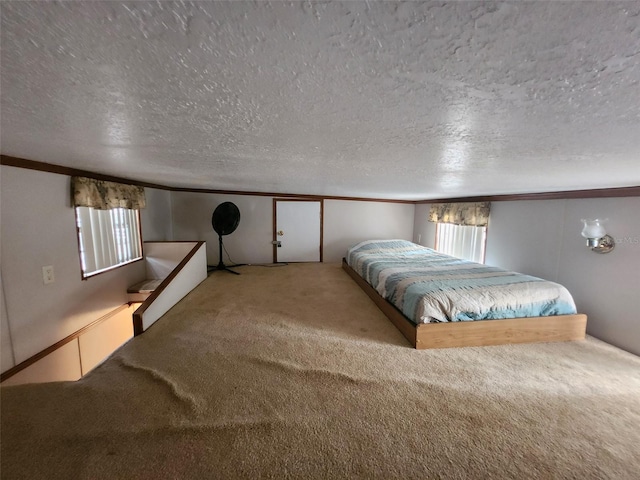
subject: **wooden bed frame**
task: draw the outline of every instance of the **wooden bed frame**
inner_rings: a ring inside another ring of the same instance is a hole
[[[415,324],[408,319],[393,305],[385,299],[354,270],[347,263],[343,257],[342,267],[375,303],[416,349],[498,345],[505,344],[568,341],[585,339],[587,316],[583,314],[477,321]]]

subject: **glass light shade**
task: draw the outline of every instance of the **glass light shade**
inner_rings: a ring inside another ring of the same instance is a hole
[[[583,224],[584,222],[584,227],[581,234],[584,238],[591,239],[600,239],[606,235],[606,230],[602,224],[604,220],[596,219],[582,219]]]

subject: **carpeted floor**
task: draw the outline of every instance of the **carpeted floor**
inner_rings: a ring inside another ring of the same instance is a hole
[[[65,479],[344,478],[516,478],[637,479],[640,471],[640,359],[591,338],[583,342],[415,351],[338,265],[302,264],[276,268],[242,267],[240,277],[217,271],[148,331],[130,342],[80,382],[2,388],[1,473],[5,479]]]

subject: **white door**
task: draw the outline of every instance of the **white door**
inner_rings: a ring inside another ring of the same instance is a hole
[[[322,261],[321,250],[322,220],[322,200],[313,201],[289,200],[282,200],[274,199],[275,226],[274,237],[275,244],[274,249],[274,262],[317,262]]]

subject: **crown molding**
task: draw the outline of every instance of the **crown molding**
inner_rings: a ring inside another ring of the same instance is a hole
[[[640,186],[548,192],[475,196],[416,200],[405,200],[361,197],[299,194],[293,193],[241,191],[178,187],[150,183],[83,170],[46,163],[12,156],[0,155],[0,164],[9,166],[70,176],[83,176],[95,179],[135,185],[144,187],[177,192],[254,196],[307,199],[314,200],[333,200],[356,201],[408,204],[453,203],[487,201],[491,202],[506,201],[568,199],[599,198],[632,197],[640,196]]]
[[[78,169],[41,162],[22,158],[4,155],[0,155],[0,164],[3,165],[57,174],[72,176],[80,176],[92,178],[99,180],[110,181],[120,183],[125,183],[133,185],[151,188],[170,190],[168,186],[139,181],[126,178],[102,174],[90,171]]]
[[[432,199],[416,201],[415,204],[446,203],[473,202],[487,202],[510,201],[533,200],[570,199],[599,198],[626,197],[631,197],[640,196],[640,186],[625,187],[564,191],[533,193],[513,194],[493,195]]]

